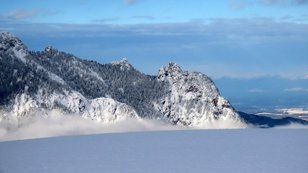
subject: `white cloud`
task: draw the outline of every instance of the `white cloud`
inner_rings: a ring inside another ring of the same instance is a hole
[[[133,5],[137,3],[139,1],[135,0],[123,0],[124,4],[127,5]]]
[[[285,90],[283,91],[290,92],[308,92],[308,88],[296,87],[292,88],[283,89]]]
[[[308,4],[308,0],[259,0],[260,3],[264,5],[304,5]]]
[[[241,1],[231,1],[228,5],[228,7],[234,10],[241,10],[245,8],[246,8],[246,6],[247,4]]]
[[[285,114],[295,115],[298,114],[308,114],[308,109],[304,108],[286,108],[282,109],[277,109],[278,112],[281,112]]]
[[[141,15],[139,16],[132,16],[133,19],[140,19],[149,20],[153,20],[156,18],[152,16],[143,15],[145,16]]]
[[[20,20],[30,18],[36,16],[38,14],[37,11],[33,10],[13,10],[15,11],[10,11],[6,13],[1,14],[2,17],[1,18],[9,19],[13,19]]]
[[[261,89],[249,89],[248,92],[251,93],[263,93],[265,91]]]

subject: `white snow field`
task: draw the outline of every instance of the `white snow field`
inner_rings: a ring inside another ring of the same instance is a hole
[[[117,173],[194,173],[198,172],[203,173],[286,173],[308,173],[308,129],[229,129],[227,130],[188,130],[144,132],[117,133],[59,137],[14,141],[0,142],[0,173]]]

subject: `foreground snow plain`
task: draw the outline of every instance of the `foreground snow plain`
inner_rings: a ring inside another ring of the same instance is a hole
[[[187,130],[144,132],[117,133],[89,135],[70,136],[14,141],[0,142],[0,173],[32,173],[36,172],[43,173],[65,173],[104,172],[111,173],[115,172],[136,173],[160,172],[177,173],[211,172],[236,173],[240,172],[247,173],[261,173],[265,172],[278,173],[308,173],[308,152],[307,148],[308,144],[308,129],[226,129],[224,130]]]

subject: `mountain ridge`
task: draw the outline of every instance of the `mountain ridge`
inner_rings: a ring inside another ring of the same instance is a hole
[[[22,41],[9,32],[0,32],[0,61],[1,70],[0,104],[6,114],[0,114],[0,120],[12,120],[16,121],[28,116],[34,111],[38,110],[42,111],[56,109],[60,109],[65,112],[77,114],[83,117],[106,123],[132,117],[137,118],[146,118],[162,120],[172,124],[191,127],[211,127],[212,124],[218,124],[229,123],[233,125],[228,128],[238,128],[247,127],[249,123],[244,120],[226,99],[221,96],[213,81],[203,73],[183,71],[176,63],[170,63],[166,66],[159,69],[157,76],[146,75],[138,71],[130,64],[126,58],[119,61],[108,64],[101,64],[94,61],[81,59],[71,54],[59,51],[55,48],[49,45],[42,51],[29,51]]]

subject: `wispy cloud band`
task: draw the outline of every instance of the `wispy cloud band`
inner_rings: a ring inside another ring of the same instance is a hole
[[[38,13],[36,10],[26,10],[18,9],[20,10],[15,10],[4,13],[2,13],[0,14],[0,18],[4,19],[21,20],[33,17],[39,14]]]
[[[228,19],[222,18],[215,18],[202,20],[179,23],[125,24],[121,25],[101,23],[82,24],[38,23],[31,23],[14,21],[6,22],[2,22],[1,29],[12,31],[25,40],[31,49],[40,50],[48,44],[52,44],[62,50],[76,54],[76,56],[93,58],[106,57],[111,58],[107,62],[111,61],[115,58],[124,56],[136,58],[137,64],[147,63],[151,63],[151,71],[143,65],[137,68],[144,72],[155,73],[158,68],[172,60],[175,56],[175,61],[184,64],[187,69],[205,72],[211,76],[220,77],[224,76],[241,77],[251,77],[271,75],[276,75],[291,78],[303,78],[307,73],[308,66],[307,57],[308,51],[306,47],[308,43],[308,24],[291,22],[282,22],[269,18],[252,18],[254,19],[240,18]]]

